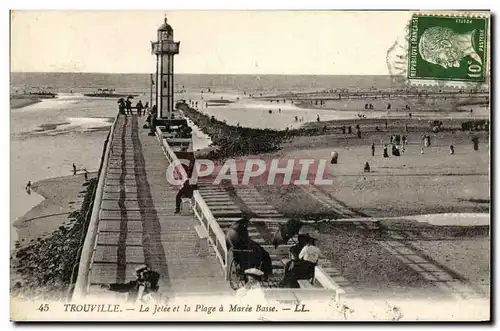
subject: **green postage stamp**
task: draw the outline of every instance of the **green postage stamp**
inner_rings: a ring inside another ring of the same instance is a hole
[[[446,16],[414,14],[410,24],[408,79],[424,79],[481,82],[485,80],[487,63],[488,17]]]

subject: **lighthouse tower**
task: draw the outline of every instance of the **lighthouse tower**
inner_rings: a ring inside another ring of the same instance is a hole
[[[173,37],[174,33],[172,27],[167,23],[167,19],[165,16],[164,23],[157,29],[157,41],[152,42],[152,52],[156,57],[156,103],[158,111],[158,117],[161,119],[170,119],[174,109],[174,55],[179,54],[179,50],[180,42],[174,42]]]

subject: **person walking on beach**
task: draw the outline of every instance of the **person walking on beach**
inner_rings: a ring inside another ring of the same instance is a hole
[[[352,130],[351,126],[348,126],[348,134],[352,134]]]
[[[384,158],[388,158],[389,156],[388,152],[388,148],[387,145],[385,145],[383,151],[383,156]]]
[[[475,136],[472,138],[473,146],[474,151],[478,151],[479,149],[479,140],[477,136]]]
[[[453,145],[450,145],[449,149],[450,149],[449,153],[451,154],[449,155],[454,155],[455,154],[454,147]]]
[[[74,163],[72,164],[73,170],[74,175],[76,175],[77,169],[76,170],[76,166]]]
[[[143,107],[142,102],[140,99],[136,105],[137,113],[137,114],[139,117],[142,116],[142,111]]]
[[[320,117],[318,113],[317,118],[317,122],[320,122]]]
[[[338,156],[339,156],[338,152],[335,151],[331,153],[331,164],[337,164],[338,162]]]
[[[28,194],[32,193],[31,192],[31,188],[32,186],[31,181],[28,181],[28,182],[25,188]]]
[[[372,156],[375,156],[375,144],[373,143],[372,142],[371,147]]]
[[[88,172],[85,168],[84,170],[84,173],[85,181],[88,181]]]

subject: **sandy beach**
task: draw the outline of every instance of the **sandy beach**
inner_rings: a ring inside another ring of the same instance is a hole
[[[12,295],[30,298],[64,300],[72,280],[78,260],[78,252],[86,232],[86,226],[87,214],[90,209],[93,192],[96,186],[96,172],[88,176],[89,181],[85,181],[83,174],[60,177],[44,180],[33,184],[32,189],[42,195],[45,199],[17,221],[14,225],[18,229],[21,240],[11,252],[10,282]]]
[[[279,212],[289,217],[331,220],[312,229],[319,241],[318,245],[340,272],[341,286],[357,298],[378,299],[401,299],[407,297],[427,299],[432,298],[440,299],[489,297],[490,276],[489,259],[490,249],[489,226],[475,224],[474,217],[468,218],[468,223],[435,224],[416,222],[410,215],[456,213],[479,213],[486,216],[490,214],[489,143],[488,131],[458,131],[461,121],[444,120],[446,131],[434,133],[429,131],[428,120],[398,119],[385,120],[368,119],[311,123],[310,127],[327,127],[328,133],[318,136],[304,136],[291,138],[275,156],[287,159],[329,159],[332,151],[339,153],[338,163],[329,167],[327,177],[333,179],[333,184],[325,186],[259,186],[258,190]],[[383,158],[383,146],[390,143],[391,134],[407,135],[409,143],[400,157]],[[349,222],[351,218],[386,217],[396,217],[382,222],[365,221]],[[431,135],[431,146],[422,148],[421,134]],[[476,135],[480,140],[479,151],[473,151],[471,140]],[[352,134],[342,134],[340,127],[352,125]],[[360,124],[362,138],[356,138],[355,124]],[[363,172],[365,162],[369,163],[371,172]],[[455,145],[455,154],[450,156],[449,145]],[[371,143],[375,144],[375,156],[371,155]],[[343,219],[339,224],[334,219]],[[404,131],[407,123],[409,132]]]
[[[21,98],[11,97],[10,100],[10,108],[12,109],[16,109],[25,107],[36,103],[41,102],[41,100],[40,99],[28,98]]]
[[[61,226],[64,226],[70,223],[72,213],[80,211],[86,190],[84,175],[80,173],[75,175],[47,179],[32,184],[32,194],[40,194],[44,199],[42,202],[34,207],[16,221],[13,225],[17,229],[19,236],[21,245],[29,243],[45,236],[56,230]],[[97,173],[89,173],[89,179],[95,177]]]
[[[309,229],[319,240],[318,245],[339,272],[337,282],[353,298],[402,300],[409,297],[424,299],[488,298],[490,282],[489,256],[490,252],[489,225],[489,203],[489,131],[462,131],[462,123],[483,119],[482,115],[475,113],[456,118],[435,111],[430,117],[428,112],[420,111],[409,116],[404,111],[393,117],[342,119],[304,123],[303,128],[323,130],[323,134],[293,136],[282,144],[280,150],[267,155],[284,159],[310,159],[330,161],[332,151],[339,153],[339,162],[327,169],[327,178],[334,180],[332,185],[298,186],[260,185],[256,187],[265,200],[286,217],[313,220],[328,220]],[[383,147],[390,144],[390,135],[407,135],[408,141],[401,156],[383,157]],[[448,219],[444,223],[446,212],[467,215],[464,220]],[[432,132],[430,122],[438,118],[442,123],[442,131]],[[428,215],[434,221],[416,221],[413,215]],[[430,135],[431,147],[423,147],[422,135]],[[471,139],[478,136],[480,149],[474,152]],[[363,172],[366,161],[370,164],[371,172]],[[356,125],[360,126],[361,138],[356,135]],[[371,143],[375,143],[375,156],[371,154]],[[475,215],[479,215],[483,223],[477,224]],[[449,153],[450,145],[454,145],[454,156]],[[383,220],[372,221],[373,216]],[[352,133],[346,132],[350,125]]]

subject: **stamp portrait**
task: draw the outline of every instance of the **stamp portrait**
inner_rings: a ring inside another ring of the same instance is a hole
[[[485,80],[487,64],[487,51],[488,19],[483,17],[453,16],[444,16],[413,14],[410,25],[409,58],[408,79],[429,79],[459,81],[480,82]]]

